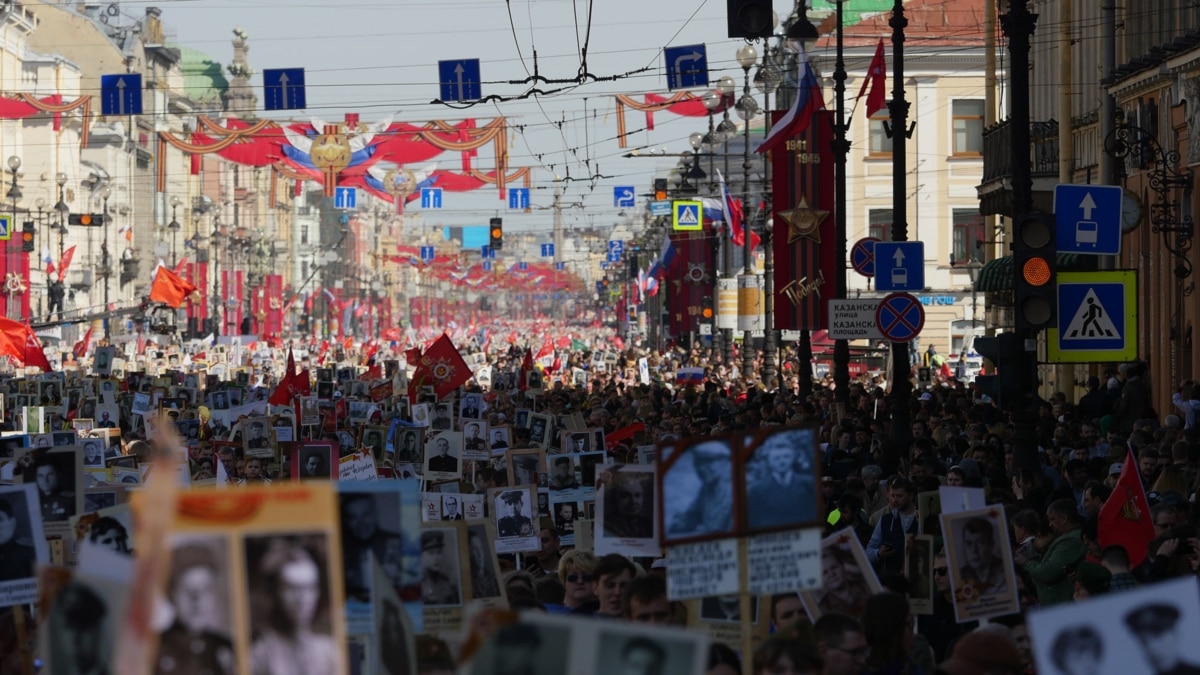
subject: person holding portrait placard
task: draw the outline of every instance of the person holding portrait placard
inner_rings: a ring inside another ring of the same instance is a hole
[[[981,595],[1004,593],[1007,589],[1006,576],[1002,558],[997,551],[993,526],[985,518],[977,517],[969,519],[964,526],[960,545],[964,558],[964,564],[959,567],[960,581],[972,584]]]
[[[646,482],[642,477],[650,474],[614,471],[611,475],[610,481],[606,486],[603,533],[605,537],[628,539],[644,539],[653,537],[653,523],[645,507],[653,501],[648,492]]]

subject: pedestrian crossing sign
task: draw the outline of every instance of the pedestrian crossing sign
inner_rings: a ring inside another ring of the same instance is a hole
[[[703,203],[699,201],[683,200],[673,201],[673,229],[677,231],[695,231],[702,230],[702,223]]]
[[[1137,280],[1135,271],[1101,271],[1097,272],[1061,272],[1057,275],[1058,289],[1058,326],[1047,329],[1047,361],[1054,363],[1090,363],[1134,360],[1137,356]]]
[[[13,234],[11,225],[12,221],[9,216],[0,216],[0,240],[6,241],[11,240],[12,234]]]

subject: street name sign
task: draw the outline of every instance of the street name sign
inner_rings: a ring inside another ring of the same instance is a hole
[[[831,299],[828,304],[828,334],[831,339],[844,339],[848,340],[867,339],[879,340],[884,338],[880,331],[876,316],[880,300],[873,298],[866,299]]]

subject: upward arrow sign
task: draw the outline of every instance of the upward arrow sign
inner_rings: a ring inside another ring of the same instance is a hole
[[[1091,220],[1093,211],[1097,206],[1090,193],[1091,192],[1087,192],[1079,205],[1083,212],[1084,220]]]
[[[899,249],[897,249],[893,256],[894,263],[897,268],[903,267],[903,262],[905,258],[903,252]]]
[[[286,71],[280,75],[279,80],[281,91],[281,96],[280,107],[289,107],[288,86],[290,81]]]
[[[458,98],[460,101],[465,100],[463,77],[464,69],[461,63],[456,65],[454,71],[457,78],[457,86]]]
[[[117,105],[118,111],[118,115],[125,115],[125,91],[126,85],[123,78],[117,79],[116,86],[118,93],[117,97],[118,99]]]

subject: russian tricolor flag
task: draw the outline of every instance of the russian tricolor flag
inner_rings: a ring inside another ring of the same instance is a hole
[[[704,369],[699,367],[685,367],[679,369],[676,374],[676,382],[677,386],[684,386],[693,385],[698,386],[704,384],[706,378]]]
[[[756,150],[760,154],[774,149],[782,143],[807,129],[811,122],[815,112],[825,108],[820,86],[810,65],[803,47],[799,45],[797,58],[798,66],[798,88],[796,98],[788,112],[771,130],[770,134]]]

